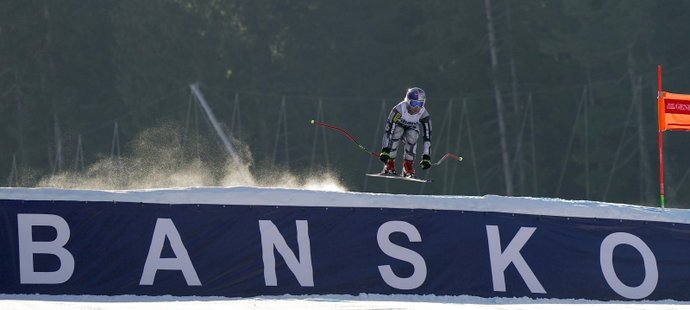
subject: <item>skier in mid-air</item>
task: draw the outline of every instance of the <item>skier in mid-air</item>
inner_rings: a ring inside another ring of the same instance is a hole
[[[402,177],[415,177],[414,163],[417,141],[421,133],[423,144],[423,153],[420,165],[421,169],[427,169],[431,167],[431,159],[430,155],[431,145],[431,131],[432,127],[430,113],[425,109],[426,95],[422,88],[414,87],[407,90],[404,100],[397,104],[391,111],[386,121],[385,132],[383,136],[382,148],[379,158],[385,164],[381,174],[386,175],[397,175],[395,168],[395,160],[397,153],[397,149],[402,138],[404,146]]]

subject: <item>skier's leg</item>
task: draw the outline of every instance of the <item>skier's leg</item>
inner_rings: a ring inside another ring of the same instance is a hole
[[[416,130],[410,129],[405,131],[405,134],[403,135],[404,143],[404,153],[403,160],[404,158],[403,167],[403,176],[408,176],[415,177],[414,163],[414,159],[416,154],[416,143],[420,133]]]
[[[405,134],[405,129],[400,126],[396,126],[392,135],[391,136],[391,146],[390,157],[391,159],[395,159],[397,154],[398,147],[400,143],[401,137],[402,139],[404,132]]]
[[[419,137],[419,132],[414,129],[409,129],[404,132],[403,138],[404,140],[404,160],[414,160],[416,155],[416,144]]]
[[[399,126],[395,127],[392,136],[391,134],[390,147],[390,158],[384,166],[382,173],[385,174],[396,174],[395,165],[395,159],[397,155],[397,150],[404,132],[403,128]]]

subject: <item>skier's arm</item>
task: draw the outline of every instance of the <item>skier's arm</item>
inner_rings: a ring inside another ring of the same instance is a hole
[[[423,155],[430,156],[431,146],[431,137],[432,127],[431,118],[429,113],[425,111],[425,115],[420,119],[420,126],[423,144]]]
[[[398,121],[402,114],[394,107],[391,111],[386,121],[385,129],[382,140],[382,149],[379,158],[382,162],[386,163],[390,158],[390,153],[391,149],[392,141],[391,142],[392,135],[395,131]]]
[[[398,125],[397,123],[400,118],[403,115],[395,106],[390,112],[386,121],[385,128],[382,141],[382,148],[390,148],[392,143],[391,139],[393,134],[395,130]]]
[[[430,115],[425,110],[425,114],[420,119],[420,126],[423,142],[423,152],[422,159],[420,165],[422,169],[427,169],[431,167],[431,159],[430,155],[431,145],[431,132],[432,128]]]

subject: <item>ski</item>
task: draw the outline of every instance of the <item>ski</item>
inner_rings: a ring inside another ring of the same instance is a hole
[[[391,179],[395,179],[409,181],[421,183],[431,183],[432,181],[433,180],[426,179],[422,179],[414,177],[406,177],[398,175],[392,175],[376,173],[369,173],[371,174],[366,174],[367,176],[374,177],[386,178]]]

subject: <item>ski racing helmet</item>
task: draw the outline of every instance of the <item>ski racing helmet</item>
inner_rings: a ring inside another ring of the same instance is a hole
[[[424,91],[420,88],[416,87],[408,88],[405,98],[406,106],[408,110],[412,115],[418,113],[425,104],[426,99],[426,95]]]

